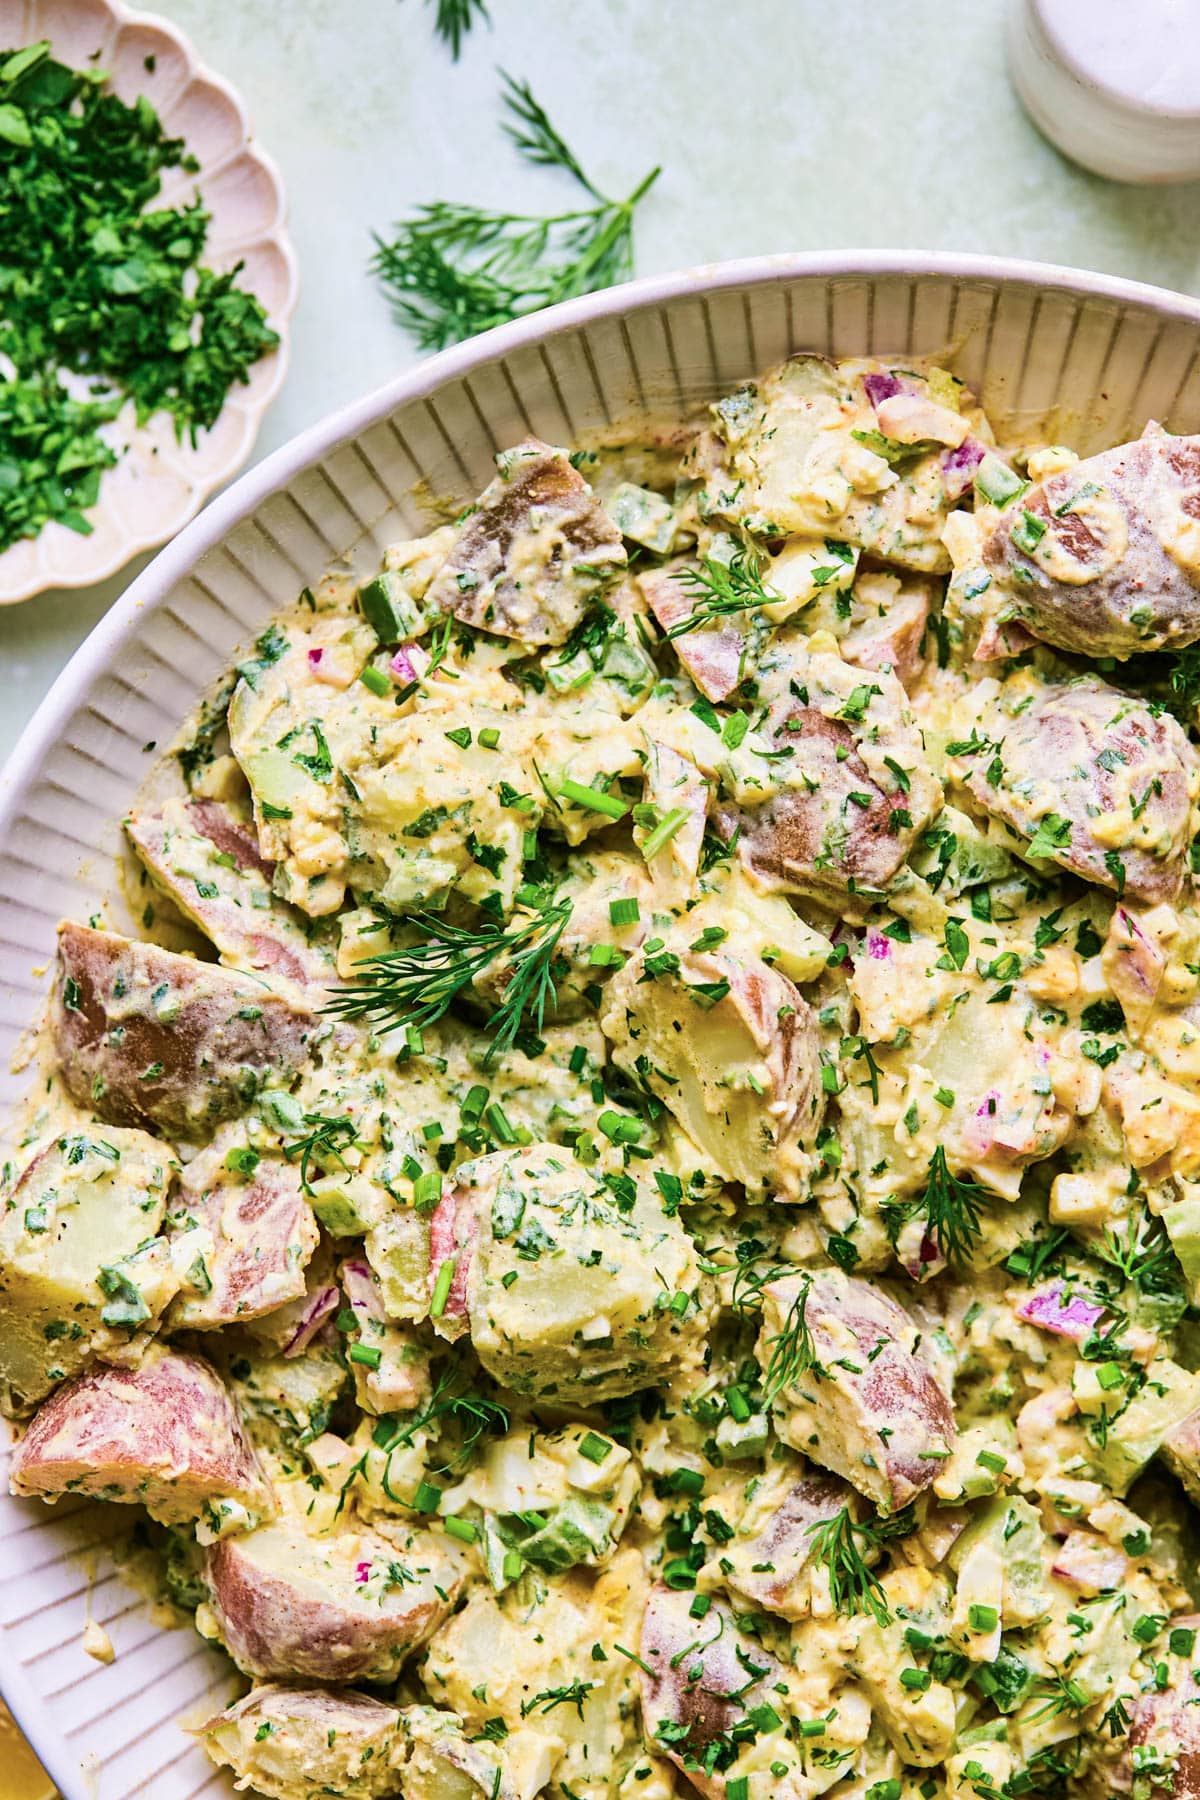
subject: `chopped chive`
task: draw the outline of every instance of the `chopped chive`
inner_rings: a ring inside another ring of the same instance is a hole
[[[677,807],[669,810],[644,840],[641,847],[644,859],[649,862],[678,832],[691,816],[686,808]]]
[[[752,1409],[744,1390],[739,1386],[735,1385],[727,1389],[725,1396],[726,1407],[732,1418],[739,1423],[748,1421],[752,1414]]]
[[[589,1430],[578,1444],[579,1454],[592,1463],[599,1465],[606,1459],[612,1448],[611,1442]]]
[[[609,909],[610,923],[614,926],[623,926],[637,922],[640,917],[640,903],[636,897],[623,897],[610,902]]]
[[[430,1317],[435,1319],[443,1316],[449,1295],[457,1262],[457,1256],[451,1256],[443,1260],[439,1268],[430,1305]]]
[[[479,1533],[478,1527],[471,1521],[454,1515],[444,1517],[443,1524],[447,1534],[465,1543],[473,1543],[478,1539]]]
[[[523,1572],[524,1562],[521,1554],[513,1549],[505,1553],[502,1566],[502,1575],[504,1580],[511,1581],[518,1579]]]
[[[413,1511],[429,1513],[436,1513],[440,1504],[443,1489],[422,1479],[418,1484],[413,1501]]]
[[[413,1185],[413,1204],[418,1211],[434,1210],[440,1202],[442,1195],[442,1183],[440,1171],[435,1170],[422,1172]]]
[[[392,683],[387,673],[369,663],[361,672],[359,678],[360,683],[370,692],[377,697],[383,697],[389,693]]]
[[[568,779],[564,779],[559,786],[559,795],[585,810],[590,810],[614,820],[622,819],[629,810],[629,803],[604,791]]]
[[[379,1368],[382,1360],[382,1352],[378,1347],[361,1344],[356,1342],[347,1348],[348,1361],[365,1366],[373,1370]]]
[[[478,733],[478,742],[480,747],[492,751],[498,748],[500,740],[500,733],[498,728],[492,727],[482,728]]]
[[[499,1102],[492,1102],[486,1109],[485,1117],[489,1128],[496,1139],[503,1145],[509,1145],[518,1142],[518,1136]]]

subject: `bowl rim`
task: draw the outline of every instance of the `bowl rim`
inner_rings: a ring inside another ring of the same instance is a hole
[[[1167,288],[1062,265],[980,254],[854,248],[757,256],[697,265],[624,283],[533,313],[420,360],[394,378],[332,412],[253,465],[191,519],[134,580],[74,652],[39,705],[0,774],[0,854],[25,795],[36,780],[42,760],[95,681],[116,663],[122,645],[197,563],[267,498],[341,443],[371,427],[406,403],[421,399],[490,362],[585,324],[649,306],[734,288],[763,287],[805,278],[848,279],[895,275],[1030,286],[1132,305],[1200,327],[1200,299]],[[80,1768],[42,1727],[45,1710],[21,1666],[11,1659],[0,1631],[0,1687],[12,1713],[50,1777],[67,1797],[80,1791]]]
[[[263,147],[255,133],[246,102],[232,83],[201,56],[190,36],[171,20],[128,4],[126,0],[100,0],[116,32],[134,25],[173,45],[186,62],[187,74],[179,92],[200,81],[219,92],[234,108],[241,130],[240,154],[244,154],[265,171],[277,200],[277,220],[262,240],[276,246],[287,271],[287,288],[279,305],[268,314],[268,323],[278,333],[279,343],[260,360],[271,359],[269,377],[252,403],[243,410],[249,430],[227,465],[195,479],[182,532],[194,520],[212,494],[226,484],[232,484],[251,456],[269,410],[284,384],[291,362],[291,326],[299,298],[300,268],[290,229],[288,194],[279,162]],[[49,591],[71,592],[93,587],[119,573],[137,556],[166,547],[156,531],[133,530],[121,540],[106,559],[89,568],[48,580],[36,566],[25,582],[0,591],[0,606],[23,605]],[[196,187],[203,197],[204,168],[197,175]],[[230,388],[225,402],[238,398],[239,389]]]

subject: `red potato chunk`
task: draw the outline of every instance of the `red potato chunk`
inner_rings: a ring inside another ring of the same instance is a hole
[[[1168,1685],[1161,1693],[1152,1689],[1137,1700],[1128,1737],[1129,1750],[1138,1757],[1138,1766],[1149,1779],[1152,1793],[1170,1796],[1170,1800],[1200,1800],[1200,1682],[1188,1659],[1170,1656]],[[1200,1614],[1171,1618],[1170,1627],[1196,1630],[1200,1625]]]
[[[1008,507],[985,539],[982,562],[1004,594],[1003,611],[1048,643],[1088,656],[1110,655],[1123,659],[1140,652],[1188,644],[1200,638],[1200,436],[1172,437],[1153,421],[1139,439],[1085,460],[1037,484]]]
[[[855,1497],[842,1482],[816,1475],[792,1482],[779,1500],[773,1488],[761,1498],[757,1492],[734,1540],[722,1548],[720,1567],[729,1588],[752,1607],[760,1607],[794,1622],[809,1617],[811,1602],[807,1577],[812,1559],[814,1529],[837,1515]]]
[[[658,1186],[630,1175],[617,1193],[556,1144],[534,1144],[526,1148],[496,1152],[459,1166],[455,1187],[436,1210],[431,1227],[431,1291],[442,1304],[433,1321],[444,1336],[457,1337],[468,1325],[475,1354],[489,1374],[511,1392],[561,1404],[592,1404],[657,1384],[699,1353],[711,1319],[712,1293],[688,1235],[675,1215],[666,1211]]]
[[[260,855],[255,831],[217,800],[185,801],[169,798],[159,811],[132,815],[125,821],[125,830],[156,887],[213,942],[220,954],[234,964],[290,981],[301,988],[324,989],[335,976],[331,961],[309,943],[295,916],[272,895],[271,879],[275,866]]]
[[[265,1160],[248,1177],[226,1170],[224,1143],[204,1151],[185,1167],[166,1220],[172,1238],[198,1231],[197,1259],[186,1272],[184,1289],[172,1303],[167,1322],[170,1329],[209,1330],[262,1315],[305,1295],[305,1271],[320,1239],[312,1209],[303,1194],[298,1170],[281,1161]]]
[[[330,1538],[311,1538],[295,1526],[279,1522],[208,1547],[204,1574],[216,1633],[243,1672],[261,1679],[294,1679],[336,1682],[394,1680],[408,1657],[450,1613],[463,1581],[461,1562],[447,1538],[430,1531],[347,1529]]]
[[[716,814],[720,834],[728,841],[735,830],[742,864],[769,890],[841,897],[856,890],[883,891],[891,884],[920,835],[942,808],[942,790],[926,761],[922,742],[897,677],[880,669],[865,676],[841,658],[825,653],[810,655],[795,641],[781,645],[777,663],[766,672],[763,686],[774,694],[762,732],[776,754],[760,784],[761,799],[749,787]]]
[[[430,1396],[429,1355],[412,1329],[389,1320],[380,1286],[368,1261],[357,1256],[342,1263],[338,1277],[357,1328],[357,1344],[372,1355],[366,1363],[350,1357],[359,1408],[373,1415],[415,1410]]]
[[[37,1151],[0,1207],[0,1394],[6,1408],[22,1412],[98,1356],[122,1354],[129,1348],[132,1333],[152,1334],[180,1284],[169,1244],[158,1234],[175,1165],[167,1147],[142,1132],[109,1127],[91,1134],[70,1132]]]
[[[466,519],[451,550],[429,587],[426,602],[474,627],[529,644],[562,644],[588,607],[627,566],[621,535],[563,451],[532,439],[497,455],[499,473]]]
[[[344,1800],[380,1800],[397,1792],[397,1771],[404,1749],[400,1710],[356,1691],[264,1685],[256,1688],[202,1726],[198,1734],[206,1753],[218,1767],[229,1767],[241,1786],[252,1783],[255,1791],[274,1800],[294,1800],[297,1791],[337,1794]]]
[[[664,861],[689,882],[694,881],[699,869],[709,801],[708,784],[695,764],[669,747],[647,736],[644,800],[655,808],[660,824],[675,815],[676,828],[653,866],[659,871]],[[642,844],[650,834],[651,828],[638,827],[634,835]]]
[[[699,627],[670,640],[680,663],[702,694],[718,704],[730,698],[756,663],[755,648],[764,640],[764,624],[752,612],[730,615],[715,624]],[[676,577],[686,565],[681,563],[641,574],[638,578],[641,591],[660,625],[667,631],[691,615],[698,603],[695,595]]]
[[[783,1677],[782,1665],[757,1641],[739,1631],[729,1606],[716,1599],[701,1622],[691,1616],[692,1594],[657,1585],[650,1590],[642,1622],[639,1653],[643,1733],[648,1747],[667,1756],[708,1800],[719,1800],[726,1790],[725,1774],[705,1771],[704,1752],[745,1721],[751,1711],[765,1702],[777,1708],[781,1700],[773,1685]],[[791,1783],[775,1792],[791,1793]]]
[[[932,605],[933,583],[919,578],[900,579],[888,574],[869,572],[858,575],[853,591],[850,629],[838,644],[844,660],[855,667],[875,671],[891,671],[907,690],[922,672],[924,665],[922,648]]]
[[[105,1365],[87,1372],[52,1396],[39,1410],[15,1452],[10,1477],[13,1493],[55,1500],[68,1493],[113,1501],[141,1502],[160,1523],[178,1524],[200,1519],[213,1531],[258,1520],[274,1511],[272,1490],[228,1392],[213,1368],[199,1357],[153,1346],[135,1370]]]
[[[811,1459],[841,1475],[885,1513],[897,1512],[932,1483],[955,1441],[955,1421],[951,1401],[920,1352],[922,1335],[906,1310],[867,1281],[829,1270],[783,1278],[766,1285],[757,1355],[764,1368],[785,1357],[802,1321],[812,1342],[813,1366],[786,1379],[774,1405],[779,1436]]]
[[[147,1126],[189,1139],[206,1134],[217,1121],[243,1109],[269,1076],[288,1078],[303,1062],[312,1021],[252,979],[145,943],[68,922],[59,927],[59,965],[50,1011],[52,1037],[65,1087],[77,1102],[115,1124]]]
[[[812,1010],[789,978],[757,958],[688,949],[693,932],[686,927],[648,957],[644,949],[630,959],[607,986],[601,1023],[617,1065],[648,1085],[666,1104],[695,1144],[727,1180],[743,1183],[751,1194],[771,1193],[789,1201],[802,1198],[813,1146],[824,1112],[817,1027]]]
[[[1046,684],[1024,670],[1001,684],[982,684],[966,752],[951,759],[951,770],[980,808],[1037,844],[1037,854],[1127,899],[1153,904],[1176,899],[1184,882],[1193,803],[1200,788],[1200,764],[1180,725],[1167,713],[1154,714],[1146,705],[1089,675],[1065,684]]]

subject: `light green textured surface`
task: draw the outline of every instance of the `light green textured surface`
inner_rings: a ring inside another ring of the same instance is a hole
[[[291,372],[256,447],[259,455],[411,363],[414,353],[366,272],[371,233],[422,200],[454,197],[517,209],[549,209],[563,199],[566,178],[522,165],[497,130],[497,64],[530,81],[601,187],[624,194],[656,160],[665,172],[638,216],[638,273],[761,252],[853,246],[888,246],[1014,254],[1096,269],[1194,292],[1200,289],[1200,185],[1158,190],[1121,188],[1085,174],[1060,158],[1027,122],[1007,82],[1004,59],[1005,0],[580,0],[492,0],[493,29],[475,28],[456,67],[431,31],[433,7],[424,0],[165,0],[159,9],[190,33],[201,55],[241,90],[259,138],[283,166],[302,275]],[[134,570],[95,590],[46,596],[0,613],[1,758],[68,657]]]

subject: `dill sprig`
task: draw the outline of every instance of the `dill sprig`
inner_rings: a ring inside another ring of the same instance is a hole
[[[982,1216],[988,1196],[987,1190],[972,1179],[961,1179],[950,1172],[942,1146],[938,1146],[930,1161],[925,1192],[918,1199],[884,1207],[888,1228],[894,1243],[901,1222],[914,1217],[924,1217],[928,1234],[947,1263],[961,1266],[970,1264],[975,1244],[982,1236]]]
[[[356,1139],[357,1129],[354,1120],[347,1115],[329,1116],[318,1113],[305,1113],[303,1122],[313,1128],[306,1136],[293,1139],[283,1145],[284,1158],[291,1163],[299,1158],[301,1186],[305,1193],[312,1193],[310,1170],[315,1158],[319,1174],[324,1172],[320,1165],[326,1159],[334,1161],[344,1170],[348,1167],[342,1153]]]
[[[571,911],[571,900],[545,903],[514,927],[486,922],[475,928],[460,927],[429,913],[415,913],[410,921],[426,935],[423,943],[377,954],[356,965],[356,980],[335,990],[327,1010],[349,1018],[368,1018],[380,1033],[408,1028],[417,1033],[441,1019],[460,995],[500,957],[510,961],[510,971],[500,1001],[484,1028],[494,1035],[484,1065],[512,1047],[527,1022],[540,1031],[547,1008],[554,1003],[556,949]]]
[[[458,1446],[451,1458],[433,1472],[444,1473],[466,1462],[485,1433],[501,1434],[509,1429],[510,1413],[505,1405],[473,1390],[468,1383],[468,1372],[459,1358],[452,1357],[438,1375],[429,1399],[413,1418],[402,1424],[394,1418],[382,1419],[375,1428],[377,1445],[389,1453],[402,1446],[410,1446],[417,1433],[441,1421],[454,1422],[461,1434]]]
[[[692,612],[672,625],[666,634],[670,640],[706,626],[727,616],[754,610],[778,602],[779,596],[768,591],[757,566],[744,550],[738,550],[728,563],[711,557],[704,557],[697,567],[677,571],[674,578],[679,585],[687,590],[696,603]]]
[[[792,1386],[805,1374],[819,1367],[806,1313],[810,1284],[806,1279],[793,1299],[780,1329],[770,1340],[768,1360],[762,1376],[764,1399],[768,1405],[783,1391]]]
[[[1140,1219],[1129,1221],[1123,1238],[1111,1229],[1105,1229],[1100,1242],[1093,1245],[1094,1254],[1103,1262],[1118,1271],[1125,1283],[1133,1285],[1140,1291],[1144,1287],[1152,1287],[1171,1271],[1175,1258],[1173,1248],[1160,1223],[1144,1212]]]
[[[886,1540],[907,1535],[914,1527],[912,1508],[906,1508],[891,1519],[858,1523],[847,1507],[843,1507],[828,1520],[818,1521],[808,1528],[807,1534],[811,1541],[811,1559],[826,1569],[835,1610],[845,1616],[868,1611],[881,1627],[891,1622],[891,1614],[880,1579],[865,1560],[859,1547],[878,1550]]]
[[[394,318],[426,350],[439,349],[508,321],[630,278],[633,266],[633,217],[635,208],[661,172],[657,165],[624,200],[614,201],[603,194],[587,176],[527,84],[504,74],[508,135],[526,161],[563,170],[579,184],[594,204],[547,216],[497,212],[465,203],[438,201],[419,207],[412,218],[397,225],[390,241],[376,235],[372,269],[390,291]]]
[[[435,7],[434,30],[450,50],[453,60],[459,60],[463,40],[478,18],[488,21],[489,15],[484,0],[431,0]]]

